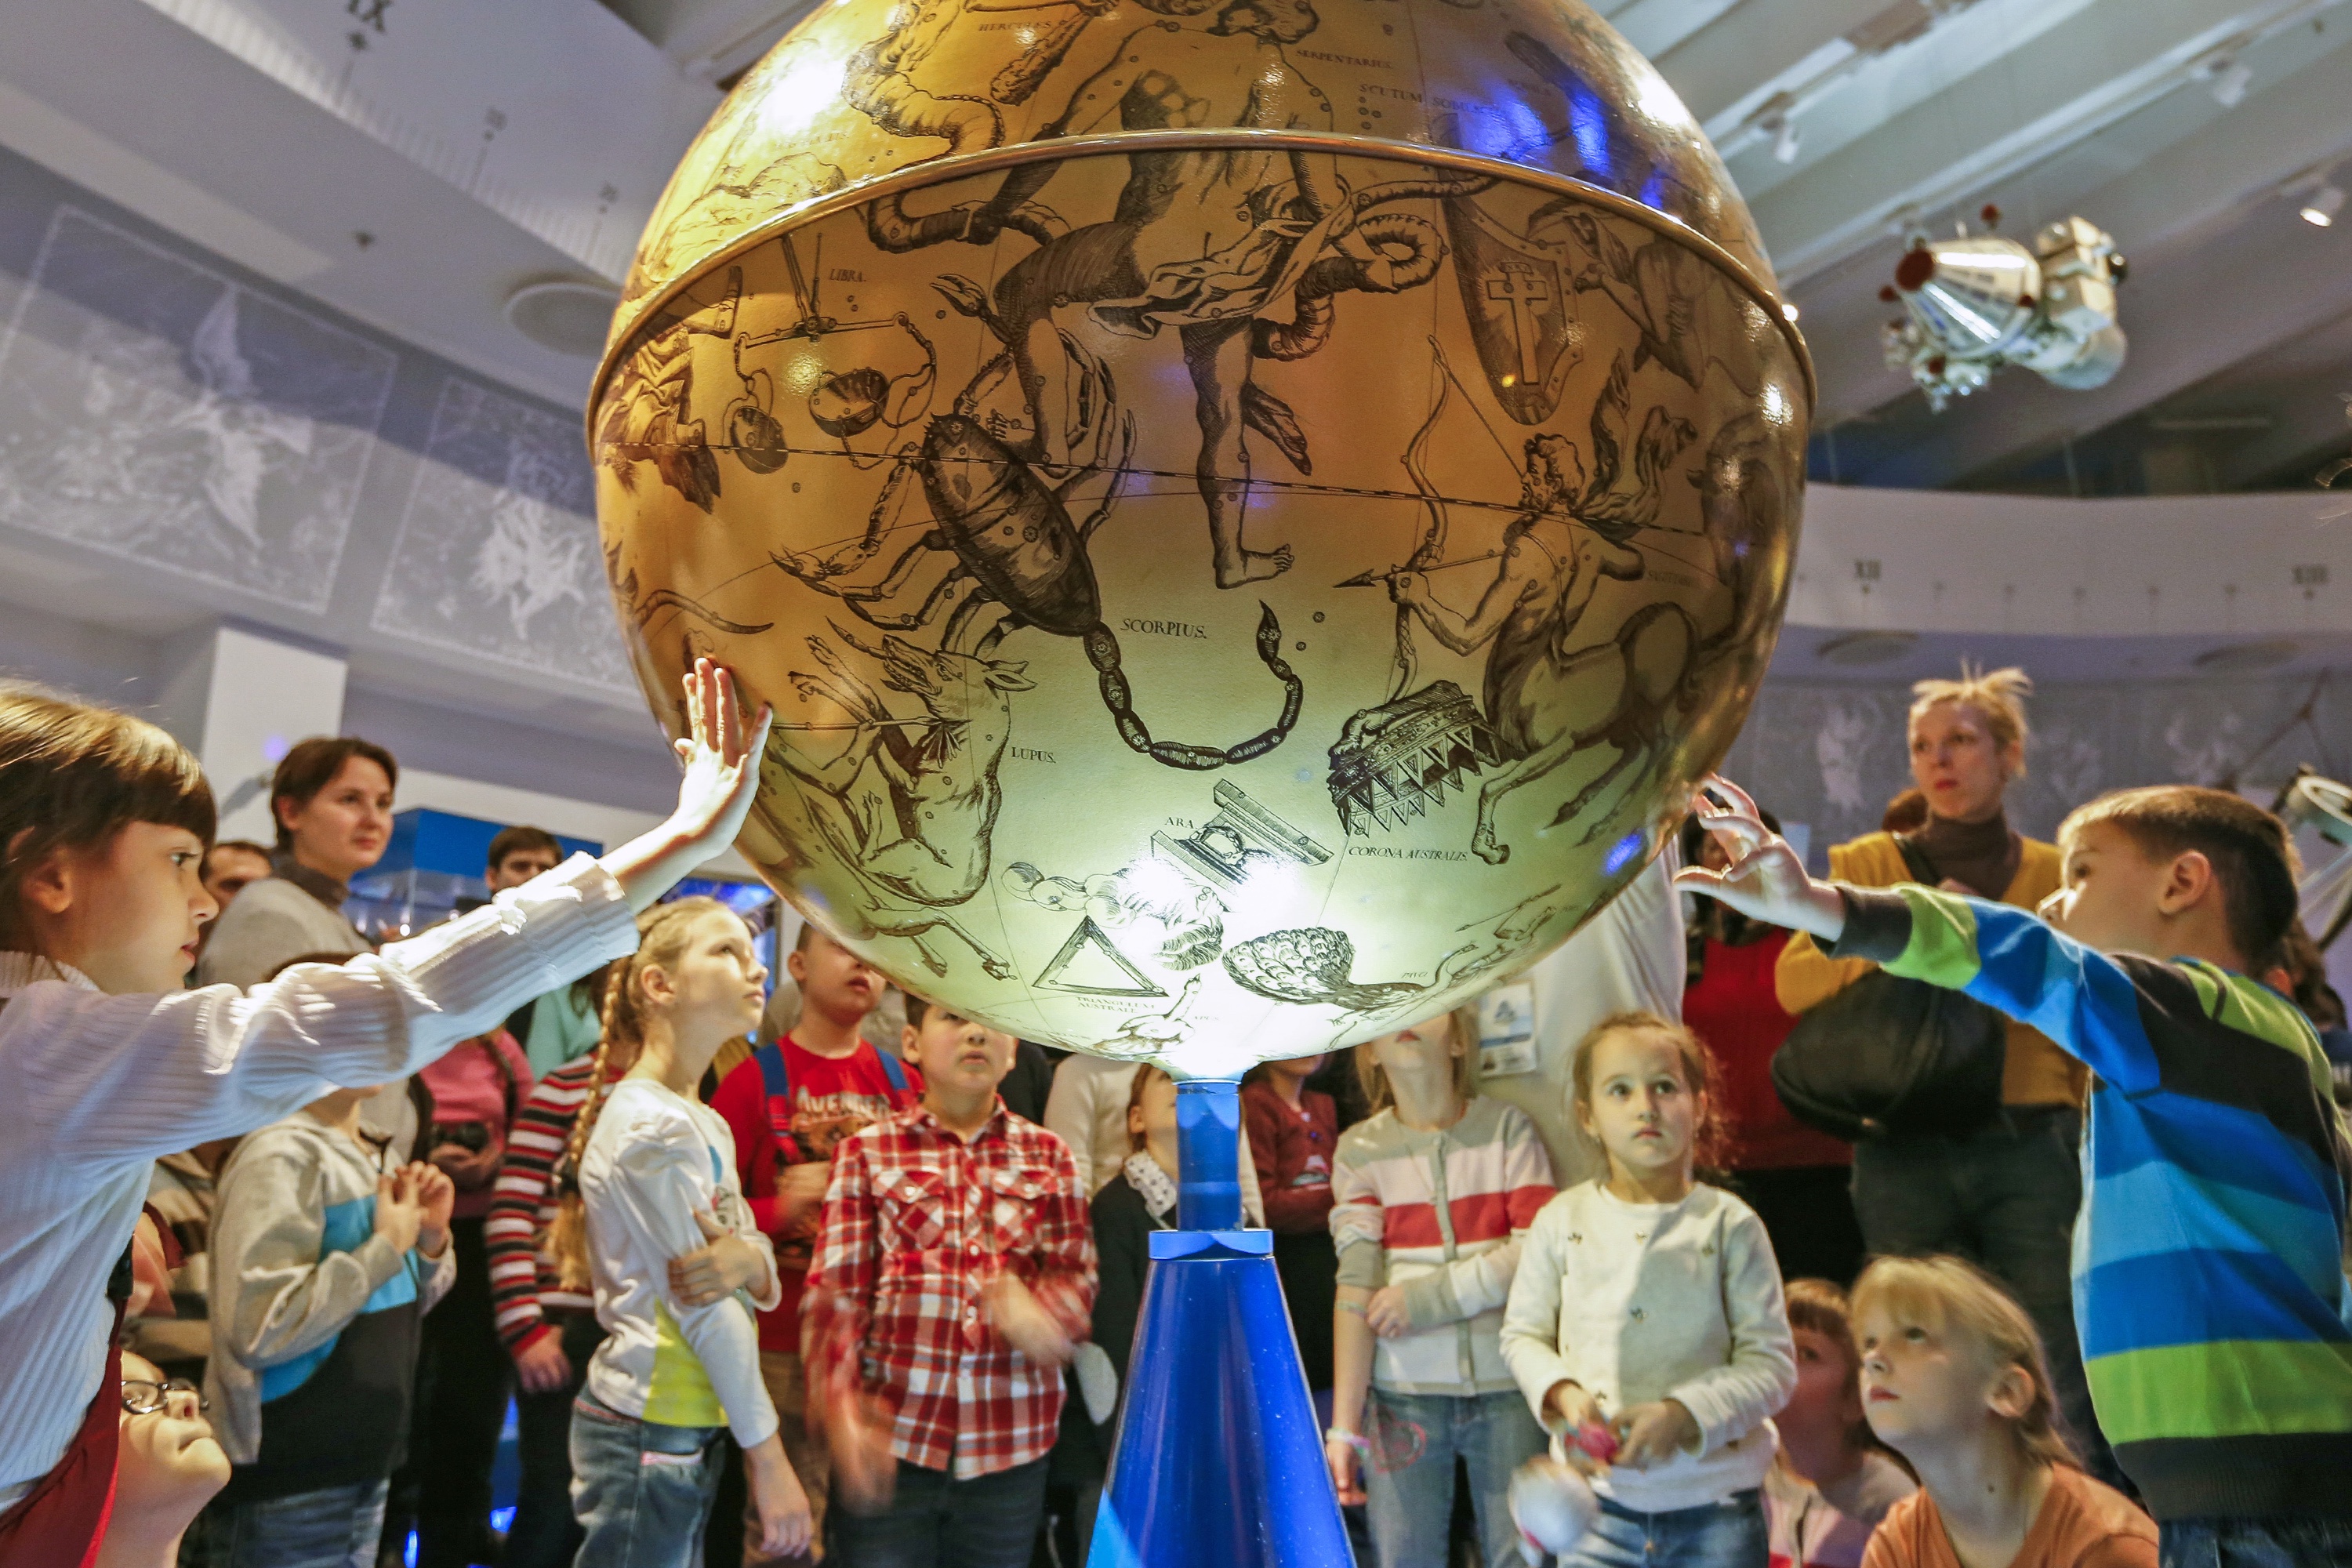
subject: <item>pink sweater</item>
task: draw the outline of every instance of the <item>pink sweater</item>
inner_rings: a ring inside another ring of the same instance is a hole
[[[464,1041],[420,1074],[434,1098],[434,1121],[439,1124],[478,1122],[490,1128],[493,1147],[502,1152],[509,1129],[509,1110],[519,1108],[532,1088],[533,1079],[527,1056],[507,1032],[499,1030],[491,1035]],[[459,1191],[454,1207],[454,1217],[469,1218],[487,1215],[494,1196],[495,1180],[472,1192]],[[511,1074],[513,1088],[509,1097],[507,1079],[490,1055],[495,1048]]]

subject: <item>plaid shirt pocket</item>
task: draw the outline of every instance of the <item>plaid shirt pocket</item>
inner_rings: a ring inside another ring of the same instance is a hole
[[[985,1174],[987,1239],[991,1249],[1002,1256],[1025,1254],[1039,1233],[1043,1204],[1055,1193],[1052,1172],[1023,1167],[991,1170]]]
[[[940,1245],[947,1230],[949,1197],[946,1179],[940,1172],[918,1168],[903,1168],[887,1174],[877,1185],[876,1196],[883,1234],[895,1239],[897,1246],[911,1251],[929,1250]]]

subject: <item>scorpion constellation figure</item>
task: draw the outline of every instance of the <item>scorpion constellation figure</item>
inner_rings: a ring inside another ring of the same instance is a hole
[[[1067,339],[1065,344],[1102,395],[1093,433],[1095,457],[1058,487],[1050,486],[970,411],[978,384],[949,413],[933,419],[919,452],[893,473],[860,541],[838,558],[773,554],[776,566],[810,586],[840,598],[860,619],[896,631],[928,626],[952,600],[942,645],[958,647],[975,616],[994,606],[998,622],[976,645],[984,653],[1012,630],[1026,626],[1080,640],[1122,739],[1130,748],[1169,766],[1204,772],[1262,756],[1287,738],[1303,703],[1303,684],[1280,654],[1281,627],[1271,607],[1263,605],[1255,639],[1257,655],[1284,686],[1285,702],[1276,723],[1254,737],[1224,749],[1156,739],[1134,708],[1117,639],[1105,622],[1087,542],[1117,505],[1134,437],[1132,416],[1112,418],[1108,371]],[[877,552],[894,493],[910,471],[919,475],[935,523],[874,583],[853,586],[834,580]],[[893,601],[924,558],[951,552],[955,563],[914,610],[883,615],[871,606]],[[1083,479],[1106,470],[1113,475],[1106,496],[1084,522],[1073,522],[1065,502]]]

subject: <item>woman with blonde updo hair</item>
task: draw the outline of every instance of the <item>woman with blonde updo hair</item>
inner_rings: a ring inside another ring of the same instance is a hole
[[[1975,1261],[2003,1284],[2030,1312],[2047,1352],[2063,1420],[2092,1473],[2113,1480],[2118,1473],[2095,1420],[2074,1321],[2070,1277],[2071,1235],[2082,1197],[2078,1152],[2087,1072],[2039,1032],[2014,1021],[2007,1025],[2000,1111],[1985,1124],[1957,1136],[1889,1135],[1857,1145],[1853,1161],[1853,1202],[1868,1252],[1877,1257],[1949,1253]],[[1912,780],[1927,805],[1926,825],[1903,836],[1881,831],[1830,849],[1831,878],[1862,887],[1889,887],[1916,880],[1904,856],[1906,842],[1945,889],[2032,910],[2061,886],[2061,858],[2056,846],[2019,836],[2005,817],[2004,791],[2026,772],[2028,676],[2014,668],[1984,672],[1964,665],[1959,679],[1917,682],[1907,724]],[[1872,970],[1867,962],[1830,958],[1810,935],[1798,934],[1784,948],[1775,973],[1779,1002],[1792,1014],[1808,1012]]]

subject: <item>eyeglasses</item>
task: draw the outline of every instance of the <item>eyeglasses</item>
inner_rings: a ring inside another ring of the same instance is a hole
[[[194,1394],[196,1411],[209,1410],[209,1402],[192,1381],[183,1378],[173,1378],[159,1384],[152,1381],[126,1379],[121,1384],[122,1408],[127,1414],[142,1415],[165,1410],[173,1394]]]

